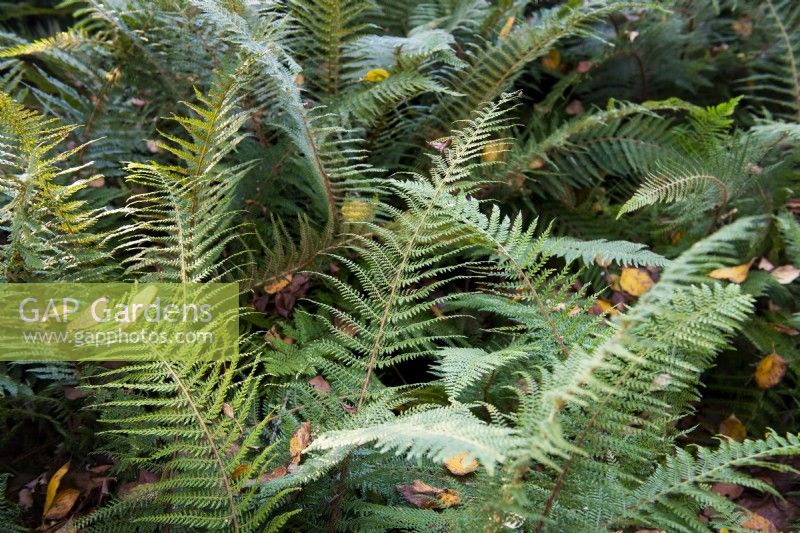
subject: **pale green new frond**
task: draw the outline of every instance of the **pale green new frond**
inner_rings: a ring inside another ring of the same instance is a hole
[[[468,450],[470,457],[477,459],[492,474],[497,464],[507,459],[503,451],[514,448],[519,439],[511,430],[489,425],[472,415],[464,407],[440,407],[403,416],[382,424],[350,430],[329,432],[322,435],[310,445],[309,452],[337,449],[370,444],[382,452],[392,452],[405,455],[408,459],[425,458],[441,463],[458,453]]]
[[[602,239],[587,241],[582,241],[566,237],[556,239],[550,248],[552,255],[563,256],[568,263],[580,259],[588,266],[596,264],[605,264],[612,262],[625,266],[652,266],[663,267],[671,263],[668,259],[647,249],[646,245],[624,241],[609,241]]]
[[[472,385],[486,378],[488,374],[503,366],[528,356],[524,347],[512,348],[489,353],[479,348],[445,348],[438,351],[436,355],[439,359],[433,370],[441,377],[449,397],[457,400],[463,391]]]

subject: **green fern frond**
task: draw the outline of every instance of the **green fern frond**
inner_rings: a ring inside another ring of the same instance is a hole
[[[133,364],[96,376],[108,382],[98,387],[102,399],[97,407],[103,414],[101,421],[108,428],[104,432],[112,442],[111,453],[121,453],[124,467],[149,469],[159,476],[158,480],[139,486],[128,495],[79,522],[90,531],[108,531],[111,523],[120,528],[127,524],[134,529],[155,531],[164,526],[190,531],[195,529],[234,531],[276,530],[289,516],[273,513],[290,491],[284,489],[268,499],[261,498],[257,489],[260,478],[274,459],[275,447],[265,444],[263,433],[270,418],[251,420],[258,397],[261,380],[259,358],[252,358],[247,362],[241,357],[212,361],[198,357],[189,361],[158,361]]]
[[[8,235],[7,243],[2,246],[4,278],[7,282],[35,279],[47,274],[62,280],[89,280],[109,271],[102,233],[92,233],[92,229],[104,215],[102,211],[91,208],[79,196],[97,176],[83,177],[79,176],[91,163],[74,166],[64,164],[83,147],[61,148],[76,127],[56,125],[56,119],[48,119],[36,112],[25,108],[5,93],[0,93],[0,179],[2,188],[3,202],[0,212],[0,223]]]
[[[195,116],[174,118],[186,133],[188,140],[169,134],[163,134],[165,141],[158,145],[181,161],[181,166],[154,163],[130,163],[127,168],[132,183],[146,187],[148,191],[130,197],[128,209],[137,219],[136,223],[124,231],[131,235],[122,247],[133,254],[127,260],[129,271],[163,280],[182,282],[218,279],[232,268],[219,261],[226,247],[241,229],[232,224],[233,214],[231,204],[237,184],[249,168],[249,164],[228,165],[222,161],[244,137],[239,131],[249,116],[236,108],[241,84],[237,73],[224,73],[206,97],[197,91],[198,104],[186,104]],[[150,272],[158,266],[158,273]]]

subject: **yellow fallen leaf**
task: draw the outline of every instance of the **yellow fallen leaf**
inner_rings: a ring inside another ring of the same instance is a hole
[[[493,144],[486,145],[483,149],[481,160],[484,162],[488,162],[503,161],[505,154],[512,146],[508,143],[498,142]]]
[[[44,508],[43,515],[46,515],[52,505],[62,479],[69,470],[70,462],[68,461],[53,474],[48,483]]]
[[[290,446],[291,462],[295,465],[300,463],[302,451],[311,443],[311,426],[310,422],[303,422],[297,430],[293,434],[290,440]]]
[[[360,222],[368,222],[374,218],[375,210],[373,204],[357,199],[352,199],[345,201],[341,208],[341,213],[344,220],[351,223]]]
[[[613,316],[617,315],[620,313],[619,309],[607,300],[600,298],[595,303],[590,310],[589,313],[593,315],[608,314],[606,315]]]
[[[369,70],[362,80],[373,83],[377,83],[383,81],[391,75],[387,70],[380,68]]]
[[[511,16],[507,18],[507,19],[503,27],[499,33],[499,37],[504,38],[508,36],[512,31],[515,20],[515,16]]]
[[[555,49],[550,49],[547,55],[541,60],[541,64],[548,70],[557,70],[561,63],[561,57],[559,51]]]
[[[80,490],[72,488],[68,488],[58,492],[49,508],[44,514],[44,518],[48,520],[58,520],[64,518],[70,511],[80,495]]]
[[[777,385],[785,375],[787,367],[785,360],[778,354],[774,352],[761,359],[756,368],[755,375],[755,380],[759,388],[764,389],[768,389]]]
[[[719,268],[712,271],[708,274],[712,279],[725,280],[737,283],[742,283],[747,279],[750,267],[753,261],[752,260],[748,262],[734,267]]]
[[[632,296],[638,297],[644,294],[654,285],[651,277],[645,270],[636,268],[627,267],[622,270],[620,278],[620,286],[624,292]]]
[[[291,283],[293,277],[290,273],[265,286],[264,290],[268,294],[275,294],[281,291]]]
[[[732,414],[719,425],[719,433],[732,439],[738,442],[744,441],[747,435],[746,429],[743,423],[733,414]]]
[[[670,241],[672,245],[676,245],[683,239],[684,235],[683,231],[677,230],[672,233],[670,237]]]
[[[470,473],[477,469],[479,465],[478,461],[474,459],[468,463],[464,463],[468,456],[468,452],[461,452],[446,460],[445,465],[450,472],[455,475],[462,476]]]

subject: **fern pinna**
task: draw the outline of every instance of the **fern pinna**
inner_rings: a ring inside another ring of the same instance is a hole
[[[788,0],[551,1],[191,0],[47,0],[4,4],[0,21],[0,256],[4,282],[239,282],[238,334],[224,340],[240,352],[220,359],[193,347],[167,354],[150,345],[126,362],[0,362],[0,514],[12,530],[159,531],[734,531],[792,529],[795,508],[798,479],[797,397],[800,255],[798,56],[800,10]],[[46,512],[64,491],[73,500],[62,515]],[[48,490],[64,462],[72,465],[62,487]]]

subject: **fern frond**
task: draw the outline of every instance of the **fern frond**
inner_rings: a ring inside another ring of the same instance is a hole
[[[7,93],[0,93],[0,185],[2,189],[3,203],[0,209],[0,223],[8,235],[8,242],[2,246],[3,278],[7,281],[18,281],[34,279],[47,275],[63,280],[90,280],[109,271],[108,255],[103,246],[103,234],[92,234],[92,229],[104,215],[102,211],[91,208],[78,196],[97,175],[84,178],[78,177],[90,164],[68,166],[64,164],[83,147],[61,148],[76,127],[56,125],[56,120],[47,118],[18,104]]]
[[[198,104],[186,104],[195,116],[173,118],[186,132],[188,140],[169,134],[163,134],[165,141],[158,145],[181,161],[181,166],[146,163],[130,163],[127,168],[130,182],[147,187],[148,191],[131,197],[127,209],[139,220],[125,231],[130,235],[123,247],[133,254],[127,260],[129,271],[144,274],[163,280],[185,282],[217,279],[231,269],[218,260],[240,229],[232,224],[233,215],[231,203],[238,182],[249,168],[248,164],[229,166],[222,161],[245,136],[239,132],[248,117],[246,113],[236,109],[241,82],[235,73],[223,73],[208,95],[196,94]],[[150,273],[156,266],[159,270],[156,274]]]

